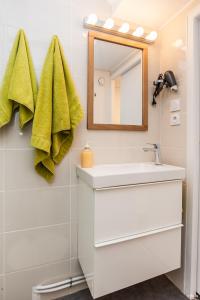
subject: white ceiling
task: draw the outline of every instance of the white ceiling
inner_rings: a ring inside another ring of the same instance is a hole
[[[112,7],[112,12],[113,12],[112,16],[117,18],[138,24],[158,30],[160,28],[170,19],[180,11],[187,4],[192,0],[107,0]]]

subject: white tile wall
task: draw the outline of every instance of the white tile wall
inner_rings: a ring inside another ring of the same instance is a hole
[[[39,267],[12,273],[6,274],[5,278],[6,280],[6,290],[5,292],[6,300],[24,300],[31,299],[32,292],[31,287],[41,283],[46,283],[47,278],[51,278],[52,280],[56,282],[65,278],[69,276],[70,272],[70,266],[69,262],[60,262],[58,263],[45,265]]]
[[[69,158],[65,157],[62,163],[56,169],[56,176],[53,184],[50,184],[43,180],[41,178],[34,170],[33,166],[34,158],[34,150],[17,149],[6,150],[5,161],[6,159],[5,179],[6,177],[6,189],[28,189],[41,187],[60,186],[65,186],[69,184],[70,173],[69,168]]]
[[[6,249],[5,258],[5,270],[7,273],[37,266],[58,261],[64,261],[65,259],[69,259],[70,255],[69,240],[70,235],[69,230],[69,225],[63,224],[55,226],[54,225],[47,227],[28,230],[9,232],[5,234],[5,251]]]
[[[77,233],[78,228],[78,224],[74,222],[72,222],[71,225],[71,246],[70,244],[71,248],[71,258],[74,259],[72,258],[77,258],[78,254],[77,248],[78,248],[77,242],[78,238],[78,231]]]
[[[169,126],[170,114],[168,110],[164,112],[162,116],[162,132],[166,133],[165,134],[161,134],[161,143],[163,147],[166,146],[172,145],[173,147],[180,148],[185,148],[186,142],[186,134],[182,134],[186,132],[186,113],[182,112],[180,112],[181,124],[181,126]]]
[[[56,177],[53,184],[46,183],[35,171],[33,166],[34,152],[30,145],[31,126],[27,127],[22,136],[18,134],[18,114],[6,128],[0,130],[0,300],[31,300],[32,286],[45,281],[53,281],[59,278],[79,275],[81,271],[77,257],[77,198],[75,165],[79,162],[80,150],[88,140],[94,150],[96,163],[112,163],[151,160],[153,154],[142,152],[142,146],[147,142],[159,142],[159,106],[156,110],[149,105],[149,132],[86,131],[86,115],[75,134],[75,139],[71,150],[60,166],[56,167]],[[14,38],[19,28],[24,28],[27,34],[38,78],[40,74],[46,53],[53,35],[56,34],[60,37],[85,113],[87,105],[87,32],[82,26],[83,17],[92,12],[97,13],[99,17],[105,18],[111,14],[110,6],[106,0],[19,0],[0,0],[0,80],[3,73]],[[149,104],[151,101],[151,85],[159,71],[158,46],[149,46]],[[53,295],[49,298],[44,295],[43,300],[55,298],[59,295]],[[77,288],[86,288],[84,285]]]
[[[5,154],[4,150],[0,149],[0,191],[3,191],[4,190],[5,176],[4,177],[5,164],[4,159],[5,161]]]
[[[3,234],[0,234],[0,275],[3,274]]]
[[[3,292],[4,286],[4,278],[1,274],[0,276],[0,300],[3,300],[4,290]]]
[[[3,148],[4,148],[4,130],[1,130],[0,133],[0,149]],[[0,73],[1,71],[1,66],[0,68]]]
[[[11,231],[20,230],[24,230],[24,229],[50,225],[53,224],[62,224],[70,221],[70,206],[69,187],[56,187],[56,188],[28,190],[9,191],[6,193],[5,206],[5,228],[6,232]],[[0,198],[1,200],[1,193]]]
[[[78,219],[77,221],[77,216],[78,202],[77,195],[78,197],[77,192],[77,186],[75,185],[76,186],[71,186],[70,191],[71,195],[70,193],[70,221],[74,223],[77,223]]]
[[[4,192],[0,192],[0,235],[3,231],[3,214],[4,216],[3,207],[4,195],[5,193]]]
[[[4,138],[4,144],[5,148],[10,149],[30,149],[31,147],[30,143],[31,131],[32,126],[29,123],[27,126],[23,131],[23,132],[19,129],[19,119],[18,117],[19,115],[20,114],[16,113],[10,124],[7,125],[4,129],[4,136],[7,137],[9,136],[9,138]],[[24,134],[22,136],[21,133],[23,133]]]

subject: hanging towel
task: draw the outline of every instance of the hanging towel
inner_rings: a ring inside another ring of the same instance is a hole
[[[19,124],[20,128],[23,128],[25,124],[33,118],[35,102],[37,95],[37,86],[36,77],[31,56],[27,40],[24,31],[20,30],[18,33],[13,46],[6,69],[1,89],[0,90],[0,128],[10,122],[13,113],[15,109],[19,108]]]
[[[54,36],[50,45],[42,71],[34,118],[32,132],[32,138],[31,140],[32,146],[36,148],[35,165],[36,171],[48,181],[52,181],[55,171],[55,164],[59,164],[69,150],[73,140],[74,130],[81,120],[83,116],[83,112],[76,91],[63,51],[57,36]]]

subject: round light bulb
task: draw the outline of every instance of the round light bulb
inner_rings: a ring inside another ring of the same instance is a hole
[[[86,22],[88,23],[86,24],[95,25],[97,23],[98,19],[96,15],[94,14],[90,14],[87,18]]]
[[[104,28],[108,29],[112,29],[114,26],[114,20],[112,18],[108,18],[105,22],[103,26]]]
[[[135,31],[133,33],[134,36],[139,37],[143,36],[144,32],[144,28],[140,26],[141,27],[137,27]]]
[[[145,38],[150,41],[152,41],[156,40],[156,39],[158,35],[156,31],[153,31],[149,33]]]
[[[129,24],[125,22],[125,23],[122,24],[118,31],[122,33],[127,33],[129,31],[130,27],[130,25]]]

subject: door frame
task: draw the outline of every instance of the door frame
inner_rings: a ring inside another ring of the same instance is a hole
[[[199,185],[200,179],[199,175],[200,155],[200,149],[199,145],[200,139],[200,107],[199,94],[200,74],[197,62],[200,57],[197,47],[197,44],[199,36],[198,30],[200,22],[200,4],[188,15],[187,49],[187,166],[186,177],[187,181],[186,204],[185,252],[185,258],[184,265],[185,263],[184,280],[184,291],[190,300],[195,298],[197,287],[197,280],[198,246],[199,220]]]

